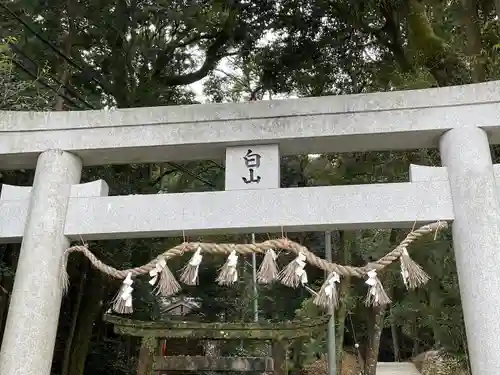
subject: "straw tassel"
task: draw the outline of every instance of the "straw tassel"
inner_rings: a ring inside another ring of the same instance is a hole
[[[193,255],[188,264],[183,268],[182,273],[180,277],[180,281],[187,285],[198,285],[199,278],[198,277],[199,270],[199,266],[202,260],[201,247],[199,247]]]
[[[112,307],[115,312],[119,314],[129,314],[133,312],[132,295],[132,291],[134,290],[131,285],[133,284],[132,275],[130,272],[124,280],[120,289],[120,290],[116,296],[113,301],[113,305]]]
[[[320,290],[313,301],[313,303],[319,306],[324,307],[333,306],[334,308],[338,307],[339,300],[338,299],[338,295],[336,287],[336,283],[340,283],[340,276],[336,272],[332,272],[322,286]]]
[[[181,290],[180,284],[176,281],[175,277],[168,267],[165,258],[160,258],[156,264],[155,268],[149,272],[151,278],[149,282],[150,285],[155,286],[153,292],[164,297],[168,297],[175,294]]]
[[[381,306],[389,304],[391,301],[384,289],[379,279],[375,270],[371,270],[367,273],[368,279],[364,282],[370,286],[369,290],[366,297],[365,304],[367,306]]]
[[[216,280],[219,285],[231,285],[235,283],[238,279],[237,264],[238,260],[238,256],[234,249],[229,255],[225,263],[221,268],[220,272]]]
[[[284,285],[295,288],[308,282],[307,275],[305,270],[306,260],[305,254],[301,252],[298,256],[283,269],[278,276],[280,280]]]
[[[70,284],[69,277],[69,275],[67,271],[67,266],[68,256],[69,254],[66,250],[61,258],[61,262],[59,278],[59,282],[62,289],[63,297],[68,292]]]
[[[268,249],[265,254],[264,258],[260,266],[258,271],[257,278],[258,282],[262,284],[268,284],[274,281],[278,278],[279,271],[276,263],[277,255],[273,249]]]
[[[402,277],[406,288],[412,290],[418,287],[426,284],[430,279],[429,275],[414,261],[410,257],[406,248],[403,248],[400,258],[401,272]]]

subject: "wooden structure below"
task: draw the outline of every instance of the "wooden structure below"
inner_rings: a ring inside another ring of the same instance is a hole
[[[137,375],[151,375],[152,371],[164,372],[171,371],[180,372],[208,371],[257,372],[273,372],[278,375],[287,375],[287,351],[289,343],[294,340],[312,336],[324,330],[329,319],[329,314],[318,318],[278,323],[212,323],[174,320],[150,322],[133,320],[111,315],[104,315],[104,321],[113,324],[115,333],[128,336],[142,337],[142,341]],[[200,340],[248,340],[269,341],[272,345],[272,357],[251,357],[177,356],[158,356],[159,340],[166,338],[186,338]]]
[[[192,356],[159,356],[155,358],[154,370],[159,371],[176,371],[180,369],[184,371],[216,371],[255,372],[274,372],[274,366],[272,357],[222,357]]]

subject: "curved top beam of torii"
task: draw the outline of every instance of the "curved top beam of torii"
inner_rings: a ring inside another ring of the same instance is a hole
[[[431,89],[326,97],[230,104],[209,104],[93,111],[49,112],[20,112],[0,111],[0,169],[28,168],[35,166],[37,155],[48,149],[61,149],[81,155],[85,165],[119,164],[176,160],[223,159],[226,147],[247,144],[279,144],[281,155],[291,154],[380,150],[395,150],[436,147],[440,135],[452,128],[472,125],[481,127],[488,131],[491,143],[500,143],[500,80],[479,84]]]

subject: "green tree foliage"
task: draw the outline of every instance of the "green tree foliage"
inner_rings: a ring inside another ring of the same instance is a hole
[[[36,76],[34,81],[30,79],[24,79],[18,76],[16,70],[16,66],[14,63],[16,56],[9,48],[9,44],[17,43],[18,39],[14,37],[5,37],[0,40],[0,86],[2,89],[0,93],[0,109],[23,110],[42,110],[47,107],[49,100],[47,90],[45,90],[37,84],[37,79],[43,79],[43,71],[38,72],[38,76]]]
[[[10,4],[11,10],[22,10],[24,17],[34,23],[34,28],[43,33],[46,39],[59,48],[63,54],[72,58],[72,63],[57,55],[43,42],[24,30],[20,31],[27,36],[17,44],[27,54],[37,56],[36,60],[48,62],[52,74],[69,82],[96,106],[104,103],[121,107],[162,105],[188,103],[193,100],[192,93],[179,87],[198,81],[210,73],[225,56],[247,53],[266,28],[272,13],[272,3],[267,1],[251,2],[217,1],[213,2],[201,1],[111,1],[89,2],[73,0],[61,2],[56,0],[47,2],[43,1],[34,1],[28,4],[24,0]]]

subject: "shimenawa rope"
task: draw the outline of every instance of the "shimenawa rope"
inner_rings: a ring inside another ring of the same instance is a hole
[[[130,312],[131,278],[150,273],[152,286],[157,283],[156,290],[163,295],[174,294],[181,289],[166,264],[170,259],[188,252],[194,253],[193,257],[183,270],[181,281],[189,285],[195,285],[198,281],[198,270],[202,254],[225,254],[230,256],[221,272],[227,276],[220,274],[217,280],[221,285],[231,285],[234,281],[235,256],[240,255],[244,256],[253,253],[265,254],[264,260],[259,270],[258,281],[266,284],[279,278],[282,283],[288,286],[296,287],[307,282],[307,276],[304,269],[305,264],[313,265],[325,271],[330,275],[318,295],[316,303],[320,305],[331,304],[337,305],[336,293],[332,293],[331,287],[335,288],[335,283],[332,278],[336,280],[336,275],[342,277],[351,276],[359,278],[369,277],[365,282],[371,287],[367,299],[367,303],[374,305],[386,304],[390,301],[383,290],[377,275],[380,271],[397,260],[401,260],[401,272],[405,284],[410,290],[429,281],[428,275],[409,257],[407,249],[410,244],[425,235],[436,232],[447,227],[447,222],[439,221],[421,227],[410,232],[407,236],[398,246],[381,258],[362,267],[356,267],[333,263],[318,257],[303,246],[286,238],[272,239],[259,243],[237,244],[226,244],[195,242],[185,242],[166,251],[142,266],[124,270],[119,270],[102,262],[84,245],[73,246],[67,249],[62,257],[61,272],[61,282],[65,292],[69,285],[69,281],[66,269],[67,260],[72,253],[79,252],[86,256],[93,266],[100,271],[114,278],[125,280],[121,291],[122,299],[121,304],[127,303],[127,312]],[[289,250],[298,256],[285,268],[278,275],[275,263],[276,257],[273,249]],[[322,290],[328,294],[327,298],[320,296]]]

